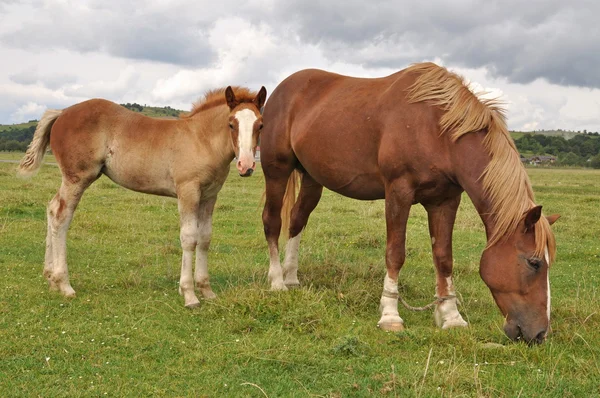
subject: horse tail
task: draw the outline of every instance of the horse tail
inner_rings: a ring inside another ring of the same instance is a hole
[[[50,138],[50,133],[53,125],[56,120],[61,114],[63,110],[47,110],[38,123],[33,138],[26,151],[25,155],[21,161],[17,171],[18,175],[25,178],[33,176],[40,168],[45,152],[49,144]]]
[[[300,173],[298,170],[294,170],[289,177],[287,183],[286,190],[284,195],[282,208],[281,213],[282,225],[281,230],[286,231],[289,239],[289,231],[291,216],[292,209],[295,203],[296,199],[296,194],[297,188],[300,183]]]

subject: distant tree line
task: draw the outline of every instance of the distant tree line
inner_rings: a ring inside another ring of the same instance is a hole
[[[128,103],[120,105],[132,111],[142,113],[142,112],[146,113],[150,116],[157,117],[178,117],[181,111],[174,109],[169,106],[163,107],[147,107],[146,105],[142,105],[135,103]]]
[[[520,153],[538,155],[552,155],[557,157],[556,166],[574,166],[600,168],[600,133],[586,133],[578,134],[568,141],[561,136],[555,136],[527,133],[514,141]],[[0,132],[0,151],[17,151],[24,152],[32,139],[36,125],[27,127],[10,127]],[[166,117],[177,117],[181,111],[168,107],[162,108],[151,107],[153,116]],[[149,108],[135,103],[121,104],[131,110],[139,112]]]
[[[600,133],[590,133],[578,134],[568,141],[563,136],[553,136],[538,134],[525,134],[514,141],[520,153],[530,153],[536,155],[553,155],[557,157],[556,165],[561,166],[576,166],[600,168]]]
[[[33,126],[19,128],[11,127],[6,130],[0,132],[0,151],[17,151],[24,152],[31,141],[33,137],[35,131],[36,125],[31,125]]]

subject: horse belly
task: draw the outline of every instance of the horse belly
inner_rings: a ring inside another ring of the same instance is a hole
[[[383,182],[375,161],[369,159],[367,154],[359,154],[350,159],[346,153],[332,151],[328,156],[313,156],[317,152],[294,147],[296,155],[302,166],[316,181],[328,189],[345,196],[356,199],[367,200],[383,199],[385,196],[385,191]]]
[[[165,196],[176,197],[176,192],[174,182],[167,168],[147,160],[141,162],[137,162],[127,158],[116,160],[109,157],[106,162],[102,172],[109,178],[116,183],[128,189],[138,192]]]

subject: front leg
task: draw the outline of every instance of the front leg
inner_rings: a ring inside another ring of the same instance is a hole
[[[183,251],[179,290],[180,294],[184,297],[185,306],[188,308],[198,307],[200,303],[194,292],[194,283],[192,270],[194,253],[198,243],[198,219],[200,195],[199,184],[189,183],[178,188],[178,205],[180,216],[180,236],[182,251]]]
[[[212,216],[217,197],[201,202],[199,207],[198,216],[198,243],[196,249],[196,265],[194,277],[195,285],[200,291],[203,297],[207,299],[212,299],[217,297],[212,290],[209,279],[207,259],[212,233]]]
[[[402,180],[397,180],[387,184],[386,189],[385,209],[387,232],[386,261],[387,273],[385,277],[382,295],[380,302],[381,317],[377,325],[382,329],[388,331],[400,331],[404,329],[403,321],[398,312],[398,287],[397,283],[399,272],[405,261],[406,226],[410,210],[413,200],[413,190],[408,183]]]
[[[426,205],[432,246],[433,257],[437,275],[436,294],[437,298],[447,298],[435,307],[434,316],[437,326],[443,329],[454,327],[462,327],[467,326],[467,323],[462,317],[458,311],[454,288],[452,278],[453,258],[452,253],[452,233],[458,207],[460,203],[460,195],[459,195],[440,204],[434,205]]]

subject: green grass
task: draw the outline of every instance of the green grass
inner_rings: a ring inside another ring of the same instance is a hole
[[[600,219],[600,171],[586,170],[528,169],[538,198],[547,213],[563,214],[555,226],[558,244],[558,259],[551,269],[553,331],[545,345],[530,347],[510,342],[502,333],[502,317],[478,273],[478,260],[485,243],[482,225],[468,198],[463,199],[455,230],[455,283],[462,298],[461,312],[470,325],[467,329],[444,331],[435,328],[431,312],[414,313],[399,308],[408,330],[401,333],[385,333],[376,328],[384,268],[385,235],[383,202],[359,202],[325,191],[322,200],[309,221],[300,250],[300,276],[302,288],[288,292],[269,292],[267,280],[268,258],[262,230],[260,200],[264,182],[260,168],[252,178],[241,179],[233,171],[217,202],[209,266],[214,290],[219,297],[194,310],[186,310],[177,291],[180,262],[176,200],[129,192],[103,177],[86,192],[73,221],[68,239],[71,282],[78,296],[70,301],[49,291],[42,275],[46,221],[44,207],[59,186],[59,169],[46,165],[31,181],[14,178],[15,164],[0,163],[0,263],[3,279],[0,289],[0,396],[205,396],[209,397],[350,396],[598,396],[600,392],[600,313],[599,309]],[[401,293],[414,306],[430,302],[435,288],[425,211],[416,205],[408,222],[407,261],[401,273]]]

